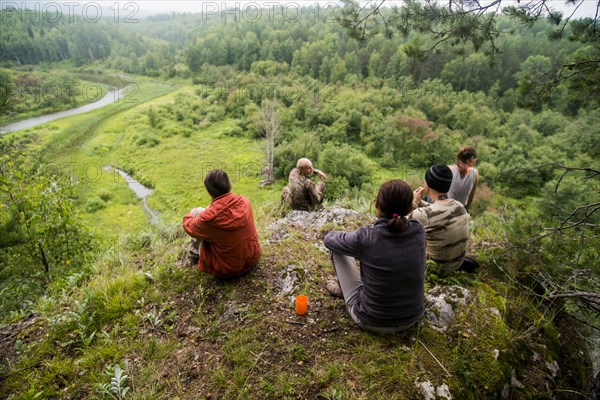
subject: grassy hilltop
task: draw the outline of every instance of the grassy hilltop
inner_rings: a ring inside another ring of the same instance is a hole
[[[563,393],[565,398],[579,398],[589,383],[589,360],[585,352],[572,351],[582,341],[571,328],[572,319],[525,292],[515,281],[519,271],[511,266],[519,263],[505,236],[507,210],[515,217],[520,211],[517,203],[484,189],[475,208],[470,252],[480,259],[483,271],[475,275],[460,273],[443,280],[428,273],[426,290],[433,292],[461,286],[469,296],[453,303],[456,321],[443,331],[424,321],[403,335],[379,336],[355,328],[341,300],[328,296],[323,282],[334,274],[321,240],[329,229],[349,230],[371,221],[370,202],[381,181],[400,176],[418,185],[421,172],[373,167],[371,180],[327,203],[326,209],[341,205],[364,212],[357,217],[318,226],[301,227],[283,220],[277,232],[271,226],[289,213],[278,204],[282,180],[261,189],[264,150],[261,141],[239,132],[240,120],[225,116],[219,104],[199,95],[195,86],[139,80],[138,102],[119,104],[12,135],[35,138],[26,146],[30,156],[75,180],[74,203],[84,225],[92,229],[99,243],[80,269],[53,270],[50,279],[18,299],[3,299],[3,326],[0,332],[1,375],[0,395],[13,399],[402,399],[419,398],[440,398],[471,399],[494,398],[503,392],[515,399],[550,398],[553,393]],[[248,274],[232,281],[217,280],[181,264],[188,241],[180,226],[180,219],[190,208],[210,201],[202,186],[203,174],[216,166],[226,169],[232,178],[233,190],[251,199],[264,253],[259,265]],[[114,173],[102,169],[106,166],[119,167],[154,190],[147,203],[160,214],[161,224],[151,225],[140,201]],[[299,280],[293,293],[281,294],[281,276],[289,265],[295,265]],[[295,316],[290,296],[300,293],[308,294],[311,308],[305,317]],[[10,295],[10,285],[38,277],[34,275],[3,281],[2,292]],[[328,172],[327,163],[318,166]]]
[[[525,0],[504,9],[505,2],[406,2],[396,10],[376,1],[375,9],[351,2],[260,8],[244,3],[220,12],[149,15],[134,3],[112,4],[98,21],[79,6],[73,18],[49,18],[54,7],[26,11],[27,3],[5,4],[0,11],[0,125],[93,101],[87,85],[95,87],[98,98],[113,86],[129,88],[124,99],[100,109],[0,137],[0,399],[36,399],[582,399],[600,384],[598,318],[600,314],[600,131],[598,14],[578,20],[552,12],[553,0]],[[373,199],[382,181],[403,178],[413,187],[421,186],[425,170],[434,164],[453,164],[458,149],[467,144],[477,148],[480,180],[472,214],[469,253],[482,264],[478,274],[456,273],[443,280],[427,270],[427,312],[417,327],[401,335],[378,336],[356,329],[340,300],[327,295],[323,283],[334,274],[321,240],[330,229],[350,230],[373,221]],[[251,200],[263,250],[261,262],[245,276],[232,281],[215,280],[181,264],[188,241],[179,224],[186,211],[210,202],[202,182],[207,170],[226,169],[236,191]],[[330,176],[324,213],[296,214],[278,204],[289,170],[304,156]],[[116,167],[153,191],[144,202],[135,195]],[[295,316],[290,298],[299,293],[310,296],[307,317]],[[580,0],[568,2],[573,11],[584,8]],[[155,224],[144,205],[159,217]]]
[[[380,336],[358,330],[348,316],[342,301],[330,296],[323,287],[325,278],[333,275],[328,256],[317,246],[329,228],[349,229],[367,221],[368,217],[339,226],[330,224],[320,229],[299,230],[290,225],[286,230],[290,236],[277,242],[268,231],[260,230],[265,255],[259,265],[244,277],[231,281],[216,280],[179,265],[187,241],[178,227],[133,235],[113,244],[96,263],[91,277],[58,298],[42,301],[38,312],[5,327],[6,336],[17,337],[22,345],[15,347],[3,340],[3,351],[8,357],[2,393],[43,393],[42,398],[115,398],[142,399],[230,399],[234,398],[263,399],[392,399],[425,398],[417,384],[428,381],[435,388],[446,385],[455,398],[493,398],[515,373],[523,386],[509,389],[515,399],[547,395],[555,361],[563,354],[563,344],[576,339],[569,330],[559,331],[549,317],[521,299],[505,299],[506,287],[486,272],[479,276],[460,274],[444,282],[428,277],[428,290],[437,285],[460,285],[471,293],[467,304],[457,307],[456,323],[443,333],[424,322],[402,335]],[[296,317],[289,296],[280,296],[279,276],[289,263],[302,267],[298,291],[309,295],[310,307],[306,317]],[[117,364],[127,376],[115,382]],[[577,368],[581,355],[572,355],[573,368]],[[574,374],[578,385],[585,375],[583,371]]]

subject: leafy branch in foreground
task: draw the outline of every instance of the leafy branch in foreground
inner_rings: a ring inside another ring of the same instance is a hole
[[[9,141],[0,141],[0,148],[3,153],[0,157],[0,202],[3,212],[0,218],[0,231],[2,238],[0,242],[0,256],[13,257],[26,257],[43,268],[46,280],[50,281],[53,273],[58,273],[64,268],[81,265],[86,253],[91,247],[91,238],[78,219],[74,203],[74,187],[69,178],[46,172],[46,164],[26,163],[17,145]]]
[[[502,15],[506,15],[530,27],[535,23],[545,19],[557,27],[548,35],[550,39],[557,40],[566,38],[588,46],[574,54],[571,60],[567,60],[552,73],[550,77],[531,77],[527,85],[521,90],[538,91],[545,94],[551,93],[560,82],[567,82],[576,100],[584,104],[598,99],[597,93],[600,86],[600,31],[597,20],[600,16],[600,2],[596,6],[596,15],[592,18],[574,19],[574,15],[585,0],[568,0],[566,4],[572,6],[572,11],[566,18],[559,12],[552,9],[550,0],[523,0],[514,5],[507,6],[510,2],[506,0],[495,0],[483,3],[476,0],[450,0],[444,4],[435,0],[405,0],[402,7],[386,7],[387,0],[371,0],[360,3],[355,0],[343,0],[344,7],[337,20],[352,36],[360,40],[364,40],[381,33],[388,39],[396,33],[406,36],[413,31],[429,36],[434,43],[412,51],[422,58],[432,51],[439,51],[442,44],[448,44],[461,55],[469,45],[476,51],[482,50],[492,62],[501,50],[496,43],[496,39],[503,33],[498,29],[497,22]],[[535,88],[535,81],[540,79],[544,82],[541,89]],[[590,89],[594,95],[590,96]]]
[[[535,170],[551,168],[556,174],[556,181],[548,181],[546,198],[554,198],[551,203],[540,203],[538,212],[534,214],[527,213],[515,215],[507,239],[508,253],[516,255],[516,260],[510,256],[510,265],[515,268],[516,278],[512,278],[497,262],[496,264],[510,279],[522,289],[546,302],[559,304],[562,311],[595,329],[600,330],[597,319],[600,314],[600,284],[597,261],[600,242],[600,216],[597,212],[600,208],[600,200],[597,189],[600,170],[589,167],[575,167],[557,163],[548,163],[521,170],[531,173]]]
[[[344,7],[338,21],[355,38],[364,40],[380,33],[389,38],[396,32],[405,36],[414,31],[431,36],[435,42],[429,48],[421,49],[423,54],[439,49],[441,44],[448,42],[453,46],[457,46],[459,53],[463,52],[467,44],[471,43],[476,51],[483,48],[484,44],[489,43],[491,47],[486,51],[492,58],[499,51],[494,42],[500,33],[496,27],[497,13],[501,1],[497,0],[484,6],[472,7],[466,2],[451,2],[448,8],[440,6],[435,1],[404,0],[404,7],[397,7],[383,8],[387,0],[367,1],[362,6],[354,0],[343,0]]]

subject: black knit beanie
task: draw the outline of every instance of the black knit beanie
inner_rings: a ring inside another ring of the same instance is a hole
[[[425,175],[425,179],[429,187],[435,190],[440,193],[446,193],[449,191],[452,181],[453,176],[452,172],[448,166],[444,165],[434,165],[428,169]]]

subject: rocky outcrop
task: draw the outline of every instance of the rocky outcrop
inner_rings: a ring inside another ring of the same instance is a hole
[[[433,278],[429,269],[427,282],[431,287],[425,292],[425,309],[419,328],[422,339],[417,335],[408,340],[415,345],[407,350],[414,353],[419,366],[418,379],[414,381],[415,398],[432,400],[475,397],[485,398],[525,399],[529,396],[552,396],[570,370],[555,343],[560,343],[558,331],[551,338],[546,334],[537,334],[535,330],[519,331],[510,322],[508,300],[494,289],[495,285],[472,276],[463,280],[460,271],[447,279]],[[374,216],[338,207],[313,212],[293,211],[269,225],[268,243],[278,249],[271,252],[271,263],[278,266],[272,270],[278,301],[289,301],[303,287],[324,280],[331,271],[329,261],[324,255],[330,253],[323,245],[323,238],[328,231],[337,229],[348,231],[371,223],[375,220]],[[315,312],[319,299],[316,295]],[[515,345],[515,334],[520,338]],[[434,371],[444,371],[443,375]]]
[[[320,231],[326,225],[330,225],[339,227],[349,225],[351,222],[372,220],[374,217],[357,212],[353,210],[337,207],[312,212],[296,210],[290,212],[283,218],[276,221],[269,225],[268,229],[271,233],[271,241],[277,241],[282,240],[290,236],[289,227],[306,232],[305,233]]]
[[[456,314],[455,307],[465,305],[469,299],[470,293],[468,289],[458,286],[451,286],[447,287],[441,286],[436,286],[426,293],[425,298],[426,302],[425,306],[424,319],[436,329],[443,332],[447,330],[450,326],[454,324]]]

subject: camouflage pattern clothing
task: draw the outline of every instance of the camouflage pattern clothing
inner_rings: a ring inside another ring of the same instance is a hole
[[[282,194],[282,201],[284,201],[294,209],[308,211],[315,210],[321,208],[325,192],[325,185],[323,182],[313,183],[311,179],[301,174],[298,168],[295,168],[290,172],[288,186],[284,187]]]
[[[427,258],[432,260],[441,265],[441,275],[445,276],[457,270],[461,265],[466,252],[466,246],[469,234],[469,230],[468,223],[470,218],[464,206],[458,201],[454,199],[448,199],[430,204],[422,201],[420,206],[413,211],[412,218],[422,223],[425,228],[425,235],[427,246]]]

